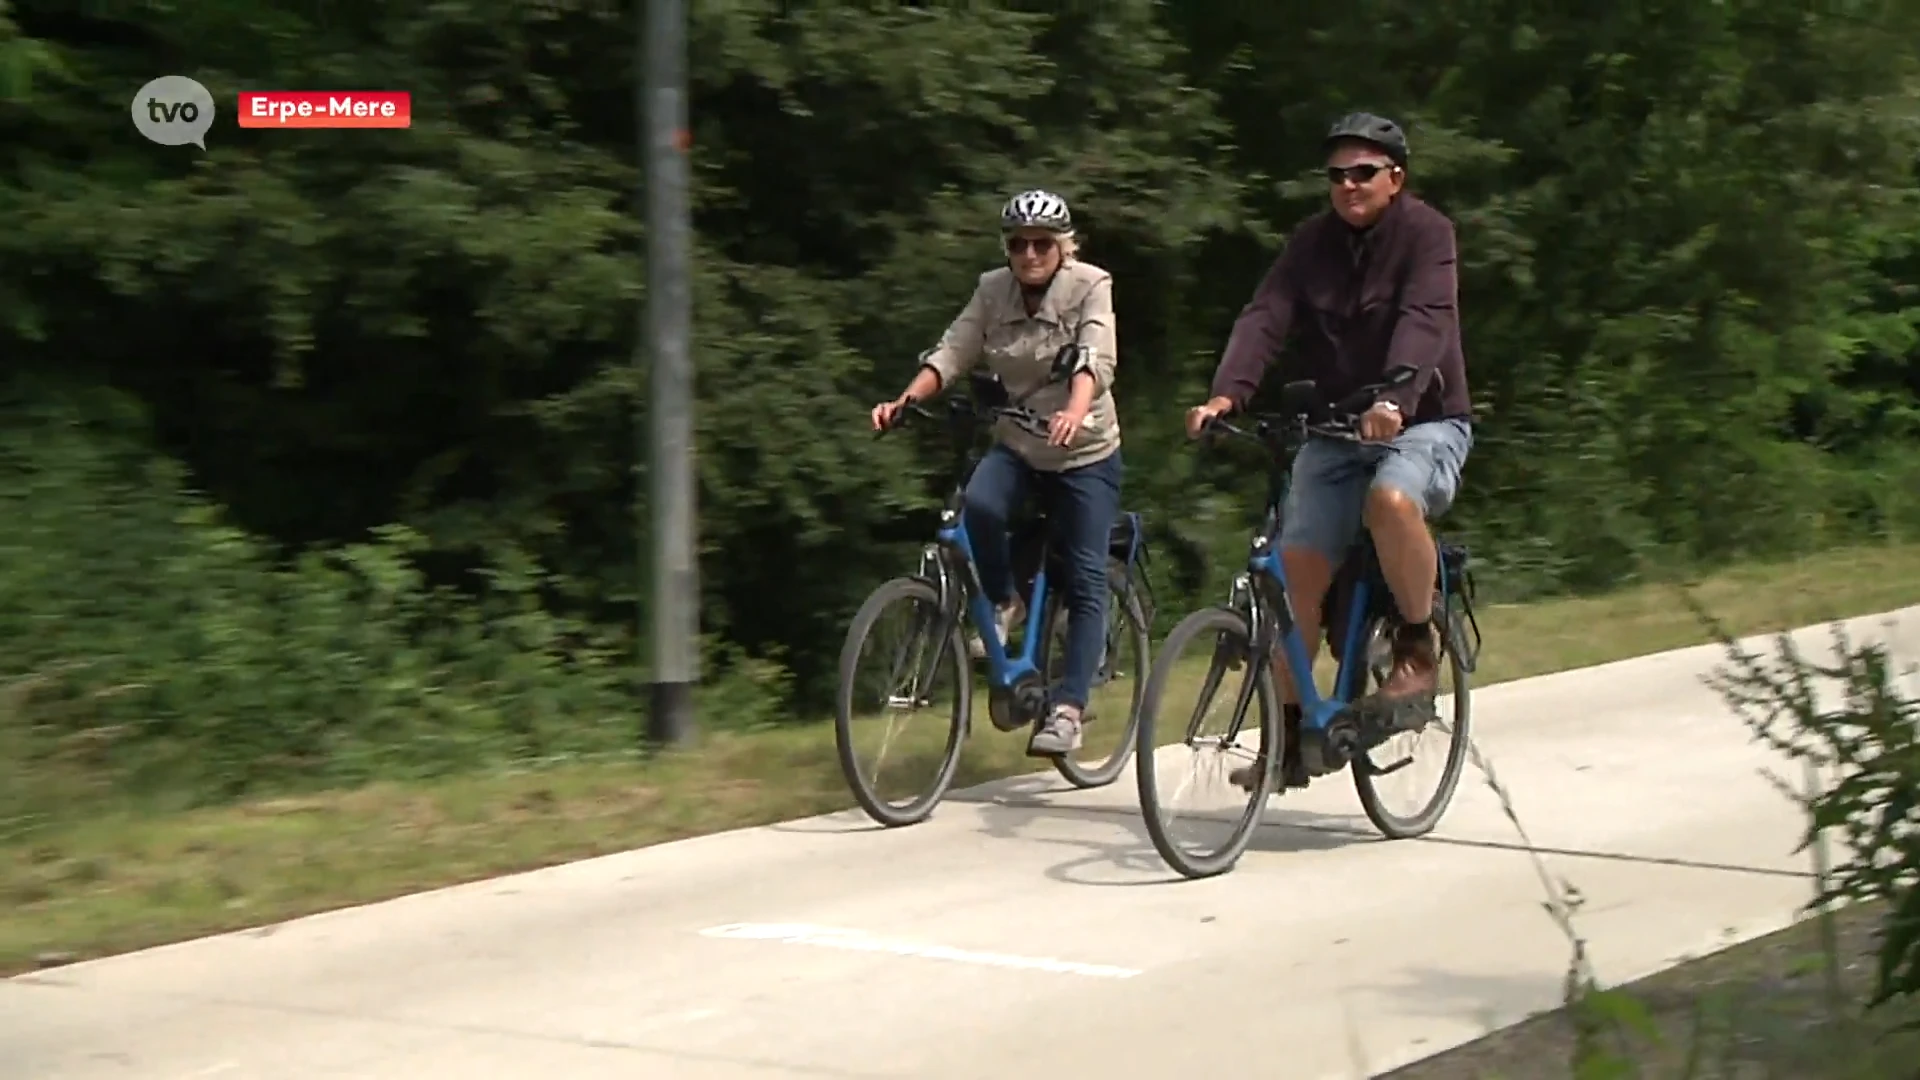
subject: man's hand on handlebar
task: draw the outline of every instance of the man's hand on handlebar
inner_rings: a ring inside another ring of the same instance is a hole
[[[1203,405],[1193,407],[1188,412],[1186,418],[1186,430],[1189,438],[1199,438],[1211,420],[1233,411],[1233,402],[1228,397],[1220,396],[1211,399]]]
[[[1390,442],[1403,430],[1404,418],[1399,409],[1390,403],[1375,404],[1360,416],[1358,426],[1361,439],[1367,442]]]

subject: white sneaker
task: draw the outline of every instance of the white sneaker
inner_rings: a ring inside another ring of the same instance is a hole
[[[1078,750],[1082,744],[1082,720],[1065,706],[1055,706],[1035,732],[1029,744],[1028,754],[1039,756],[1057,756]]]

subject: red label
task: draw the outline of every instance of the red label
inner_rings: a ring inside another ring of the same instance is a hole
[[[409,92],[381,91],[266,91],[240,93],[238,109],[239,126],[246,128],[408,128],[411,124],[411,97]]]

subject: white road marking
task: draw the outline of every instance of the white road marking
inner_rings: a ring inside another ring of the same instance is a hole
[[[709,928],[699,932],[702,936],[743,940],[756,940],[898,955],[1012,969],[1034,970],[1106,978],[1131,978],[1144,973],[1138,969],[1049,958],[974,951],[933,944],[879,938],[861,931],[804,924],[773,924],[737,923]]]

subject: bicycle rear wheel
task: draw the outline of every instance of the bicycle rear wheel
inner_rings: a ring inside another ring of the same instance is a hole
[[[1164,861],[1188,879],[1213,876],[1233,868],[1260,821],[1275,778],[1269,763],[1279,760],[1284,741],[1280,710],[1268,663],[1251,655],[1251,635],[1245,614],[1217,606],[1190,613],[1171,632],[1154,659],[1139,715],[1136,757],[1139,798],[1149,837]],[[1167,809],[1180,796],[1193,790],[1217,789],[1222,808],[1201,818],[1204,833],[1218,840],[1211,848],[1193,849],[1179,841]],[[1256,766],[1257,779],[1250,794],[1232,783],[1228,775],[1234,764]],[[1160,777],[1163,768],[1190,773],[1187,782],[1168,785]],[[1243,729],[1250,707],[1259,711],[1252,747]],[[1219,734],[1202,734],[1209,717],[1223,720]],[[1196,704],[1182,708],[1171,704],[1190,695]],[[1159,723],[1164,707],[1170,715],[1164,736]],[[1189,646],[1197,646],[1198,656],[1185,656]]]
[[[936,589],[922,578],[902,577],[883,583],[865,601],[850,624],[840,660],[835,723],[836,746],[842,772],[862,809],[879,824],[896,827],[917,823],[928,816],[951,785],[961,757],[970,711],[971,673],[957,618],[943,639],[936,642],[944,616]],[[882,766],[926,767],[930,778],[903,801],[890,800],[882,789]],[[871,772],[862,768],[856,752],[872,708],[886,716],[879,761]],[[891,714],[894,709],[914,710],[927,705],[929,714],[903,732]],[[887,644],[882,632],[893,622],[903,623],[905,632],[899,645]],[[864,653],[878,639],[882,642],[878,655],[863,663]],[[894,754],[896,736],[908,734],[907,747]],[[944,709],[938,704],[944,694],[952,697]]]
[[[1455,605],[1437,597],[1435,609],[1446,614],[1439,619],[1441,686],[1435,700],[1435,714],[1415,730],[1399,732],[1354,758],[1352,772],[1359,800],[1368,819],[1388,839],[1413,839],[1429,834],[1444,816],[1457,790],[1470,753],[1471,715],[1470,675],[1457,652],[1452,626],[1456,616]],[[1394,809],[1391,793],[1404,785],[1415,791],[1429,790],[1424,799],[1416,798],[1407,810]],[[1366,639],[1372,651],[1384,644],[1389,624],[1382,618],[1369,626]],[[1422,770],[1423,756],[1440,770],[1437,782],[1423,786],[1413,775]],[[1370,678],[1376,687],[1384,682],[1390,661],[1368,664]],[[1444,756],[1431,743],[1436,733],[1446,740]]]
[[[1150,655],[1150,642],[1139,598],[1123,568],[1115,564],[1109,568],[1109,602],[1104,654],[1095,675],[1086,714],[1089,722],[1084,731],[1088,741],[1104,749],[1104,756],[1086,763],[1069,754],[1053,758],[1053,765],[1068,782],[1084,790],[1110,785],[1117,779],[1133,756]],[[1059,592],[1050,594],[1037,663],[1050,686],[1059,682],[1064,671],[1067,613]]]

